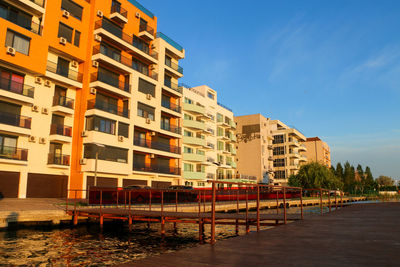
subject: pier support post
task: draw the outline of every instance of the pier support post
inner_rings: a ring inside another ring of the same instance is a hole
[[[322,192],[323,192],[321,188],[320,191],[320,212],[322,216],[323,214],[323,207],[322,196]]]
[[[130,214],[128,219],[129,225],[129,231],[132,231],[132,227],[133,229],[132,224],[132,217]]]
[[[257,232],[261,231],[260,230],[260,187],[261,186],[257,185]]]
[[[199,217],[199,241],[202,242],[203,240],[203,232],[204,228],[203,219],[200,219]]]
[[[246,234],[248,234],[250,232],[249,227],[248,212],[248,190],[246,186]]]
[[[239,196],[240,184],[237,185],[238,188],[236,192],[236,213],[238,217],[239,211]],[[236,235],[240,234],[239,233],[239,221],[240,220],[236,219],[236,223],[235,230]]]
[[[329,207],[329,214],[331,211],[331,203],[330,192],[331,192],[329,189],[328,193],[328,197]]]
[[[99,222],[100,220],[100,227],[103,228],[104,219],[103,215],[100,215]]]
[[[161,217],[161,234],[163,238],[165,235],[165,217]]]
[[[75,227],[78,223],[78,217],[76,213],[74,213],[73,218],[73,224]]]
[[[215,244],[215,215],[216,209],[215,211],[216,193],[216,185],[214,181],[212,184],[212,204],[211,208],[212,212],[211,217],[211,244]]]
[[[303,198],[302,194],[303,196],[303,192],[302,190],[304,189],[300,188],[300,199],[301,213],[301,217],[302,221],[304,219],[303,210]]]
[[[284,214],[284,224],[288,223],[287,222],[287,218],[286,203],[286,187],[283,187],[283,198]]]

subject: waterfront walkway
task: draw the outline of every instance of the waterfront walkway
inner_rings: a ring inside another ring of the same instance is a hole
[[[375,204],[355,204],[331,213],[322,215],[306,216],[304,220],[281,226],[268,230],[220,241],[213,245],[208,244],[147,258],[119,266],[247,266],[395,266],[399,266],[400,262],[400,203],[379,203]]]

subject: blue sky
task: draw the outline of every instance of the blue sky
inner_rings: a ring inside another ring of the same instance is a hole
[[[232,108],[236,115],[259,113],[295,126],[308,137],[319,136],[330,145],[333,163],[346,161],[371,167],[374,176],[387,175],[400,179],[400,1],[349,1],[326,1],[272,1],[258,0],[236,1],[141,0],[140,2],[158,17],[159,29],[186,48],[186,58],[182,62],[185,76],[181,81],[193,86],[205,84],[218,91],[220,102]]]

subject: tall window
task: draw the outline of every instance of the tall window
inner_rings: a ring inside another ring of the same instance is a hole
[[[80,40],[81,32],[80,32],[76,30],[75,29],[74,44],[75,46],[79,47],[80,44]]]
[[[104,43],[102,43],[100,47],[100,52],[105,55],[119,62],[121,62],[121,51],[111,46]]]
[[[140,78],[139,77],[139,82],[138,91],[143,93],[153,95],[151,96],[155,97],[155,85]]]
[[[109,146],[105,146],[105,148],[100,149],[98,155],[98,159],[102,160],[118,162],[123,163],[127,163],[128,149],[124,149],[116,147]],[[96,152],[98,148],[96,145],[92,144],[84,144],[84,157],[90,159],[94,159],[96,156]]]
[[[277,144],[284,143],[285,140],[284,135],[275,135],[274,137],[273,144]]]
[[[24,90],[24,76],[21,75],[7,70],[1,69],[0,70],[0,88],[9,91],[14,92],[20,94],[25,94]]]
[[[118,135],[123,136],[127,138],[129,138],[129,124],[121,123],[123,122],[118,122]]]
[[[69,76],[69,66],[70,62],[69,61],[64,59],[60,57],[58,57],[57,68],[57,74],[58,74],[62,76],[67,77]]]
[[[165,58],[165,65],[169,66],[170,68],[171,66],[172,61],[171,57],[170,57],[166,55]]]
[[[58,37],[63,37],[70,43],[72,43],[73,30],[74,29],[60,22],[59,25]]]
[[[74,17],[80,20],[82,19],[82,17],[83,7],[82,7],[74,2],[70,0],[62,0],[62,3],[61,8],[64,10],[68,11]]]
[[[8,136],[4,135],[0,135],[0,158],[8,158],[16,153],[17,141],[17,137]]]
[[[30,42],[30,38],[24,36],[13,31],[9,30],[7,30],[6,37],[6,41],[5,46],[9,46],[14,48],[17,52],[27,55],[29,54]]]
[[[138,103],[138,116],[146,118],[150,118],[149,119],[154,121],[154,116],[155,108],[152,107],[141,103]]]
[[[92,117],[87,117],[86,122],[86,130],[91,131],[97,131],[110,134],[115,135],[116,123],[116,121],[110,120],[102,117],[94,116],[90,116]]]

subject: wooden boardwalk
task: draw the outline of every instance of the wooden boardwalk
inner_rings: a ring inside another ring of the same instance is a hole
[[[221,241],[213,245],[208,244],[147,258],[119,266],[247,266],[395,266],[399,266],[400,260],[400,203],[361,204],[352,205],[328,214],[308,216],[303,220],[271,229]]]

